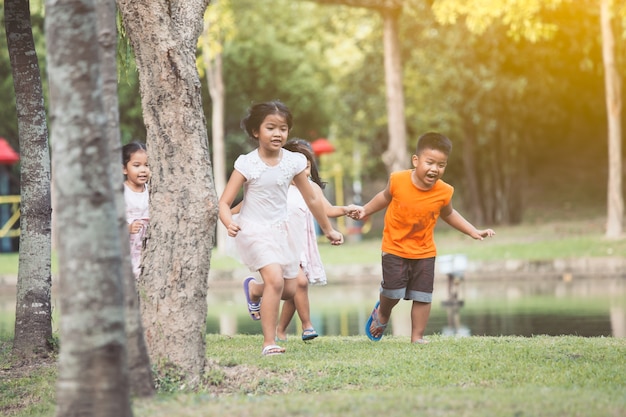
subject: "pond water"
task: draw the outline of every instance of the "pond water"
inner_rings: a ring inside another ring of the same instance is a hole
[[[506,335],[528,336],[537,335],[575,335],[589,337],[626,337],[626,277],[563,280],[561,276],[549,279],[472,281],[468,280],[454,281],[453,292],[457,294],[457,302],[449,303],[449,286],[445,278],[435,282],[434,299],[426,334],[441,334],[462,336],[479,335],[495,336]],[[378,297],[378,278],[365,278],[359,285],[329,285],[321,287],[310,287],[311,316],[317,331],[322,335],[364,335],[364,326]],[[261,334],[260,323],[250,319],[247,312],[244,295],[240,285],[232,286],[211,282],[208,297],[207,332],[219,334]],[[0,287],[0,335],[13,333],[15,314],[15,287]],[[410,301],[400,301],[394,310],[387,334],[409,337],[410,333]],[[300,335],[301,329],[299,321],[294,319],[289,330],[290,335]],[[57,331],[58,320],[54,319],[53,325]]]
[[[457,302],[451,302],[448,281],[438,280],[435,285],[434,299],[426,334],[441,334],[462,336],[477,335],[495,336],[508,335],[528,336],[537,335],[552,335],[605,336],[626,337],[626,278],[576,279],[566,282],[559,278],[541,280],[521,281],[502,280],[478,282],[458,280],[453,282],[452,293],[457,293]],[[378,280],[373,277],[368,285],[329,285],[322,287],[309,287],[312,320],[318,333],[328,335],[365,335],[364,326],[378,297]],[[212,288],[209,295],[209,311],[207,329],[208,333],[237,334],[260,334],[260,325],[248,317],[243,291],[239,287],[226,289]],[[402,300],[394,309],[387,333],[397,336],[410,336],[410,312],[411,302]],[[290,327],[290,334],[301,334],[300,321],[294,320]]]

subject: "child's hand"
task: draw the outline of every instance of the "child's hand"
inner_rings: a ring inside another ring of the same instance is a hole
[[[135,234],[140,232],[143,227],[143,222],[140,220],[134,220],[128,227],[130,235],[131,234]]]
[[[344,242],[344,238],[342,234],[334,229],[330,231],[332,232],[327,233],[326,236],[330,241],[331,245],[340,245]]]
[[[486,229],[482,230],[477,230],[477,237],[474,237],[475,239],[482,240],[486,237],[491,237],[495,235],[495,231],[494,231],[491,229]]]
[[[344,210],[344,214],[348,216],[350,216],[350,214],[357,210],[359,206],[353,204],[349,204],[351,205],[345,206]]]
[[[346,208],[347,213],[347,216],[355,220],[360,220],[365,217],[364,207],[352,204]]]
[[[231,237],[236,237],[236,236],[240,230],[241,230],[239,225],[237,223],[233,222],[232,222],[228,225],[227,229],[228,235]]]

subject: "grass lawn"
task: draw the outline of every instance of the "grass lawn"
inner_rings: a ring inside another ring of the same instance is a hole
[[[469,260],[482,261],[514,259],[525,260],[535,260],[565,258],[605,257],[620,256],[626,253],[626,239],[610,240],[604,237],[604,218],[590,219],[511,226],[495,227],[496,236],[482,241],[474,240],[445,225],[438,226],[435,237],[439,255],[458,253],[466,254]],[[355,242],[348,241],[342,246],[332,246],[321,238],[318,245],[324,265],[335,265],[357,263],[379,264],[380,260],[380,235],[365,235],[361,241]],[[217,270],[230,269],[242,266],[234,259],[215,251],[212,260],[211,267]]]
[[[626,339],[615,338],[549,337],[483,337],[453,338],[433,334],[429,345],[411,345],[408,338],[385,336],[381,342],[373,343],[364,336],[324,336],[306,344],[294,338],[285,343],[287,354],[276,357],[260,357],[262,336],[235,336],[209,335],[207,339],[207,371],[202,386],[192,392],[181,386],[181,376],[172,371],[154,377],[159,390],[155,398],[133,400],[133,414],[140,417],[225,416],[354,416],[383,414],[387,417],[426,416],[498,417],[503,416],[626,416]],[[496,228],[497,237],[477,242],[450,229],[442,228],[436,232],[439,254],[465,253],[470,260],[533,259],[620,256],[626,252],[626,240],[608,240],[603,237],[602,220],[578,220],[543,224]],[[24,364],[10,355],[10,340],[0,340],[0,416],[55,416],[56,357],[37,364]],[[380,236],[373,236],[338,247],[320,243],[323,261],[328,265],[351,263],[378,263],[380,259]],[[18,254],[0,254],[0,276],[17,274]],[[239,266],[237,261],[215,252],[211,268],[228,269]],[[53,257],[53,274],[56,270],[56,261]]]
[[[175,416],[345,416],[376,415],[382,413],[387,417],[405,417],[409,415],[486,417],[515,416],[626,416],[626,340],[613,338],[549,337],[480,337],[454,338],[436,335],[431,337],[429,345],[411,345],[408,338],[387,336],[377,343],[371,342],[364,336],[342,337],[321,337],[306,344],[295,338],[284,343],[288,353],[282,356],[260,357],[262,337],[209,335],[207,339],[208,368],[203,385],[193,393],[181,388],[178,375],[174,373],[158,376],[159,392],[155,398],[134,400],[133,405],[134,416],[166,417]],[[6,349],[2,349],[0,359],[3,376],[0,380],[0,414],[4,416],[54,416],[54,388],[56,371],[52,364],[22,376],[6,373],[11,361]]]

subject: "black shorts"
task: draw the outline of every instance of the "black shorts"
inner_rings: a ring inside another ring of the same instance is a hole
[[[434,283],[435,261],[435,257],[420,259],[409,259],[383,252],[382,257],[382,273],[383,277],[380,290],[381,294],[391,299],[403,299],[417,301],[427,303],[431,303]]]

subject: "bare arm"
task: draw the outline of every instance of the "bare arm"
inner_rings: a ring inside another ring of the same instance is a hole
[[[245,178],[241,173],[236,170],[234,170],[231,175],[227,184],[218,202],[219,212],[219,216],[221,221],[227,229],[228,235],[232,237],[236,236],[240,228],[238,224],[234,223],[232,217],[231,206],[239,191],[245,182]]]
[[[451,226],[463,233],[477,240],[482,240],[486,237],[490,237],[495,235],[495,232],[491,229],[479,230],[469,222],[449,204],[447,206],[443,207],[439,216]]]
[[[346,215],[348,212],[348,206],[333,206],[327,199],[324,195],[323,191],[319,185],[311,181],[311,186],[318,197],[323,201],[325,213],[327,217],[332,218],[340,217]]]
[[[343,238],[342,234],[334,230],[328,218],[325,213],[324,198],[316,193],[310,183],[304,171],[303,171],[294,177],[294,183],[300,192],[308,207],[320,226],[325,236],[335,245],[339,245],[343,243]]]
[[[387,207],[391,201],[391,195],[389,189],[389,183],[387,183],[386,187],[381,191],[374,196],[371,200],[362,207],[352,205],[347,208],[349,217],[350,217],[356,220],[360,220],[365,218]]]
[[[236,214],[240,213],[241,208],[243,203],[243,200],[238,203],[238,204],[231,208],[231,214]]]

